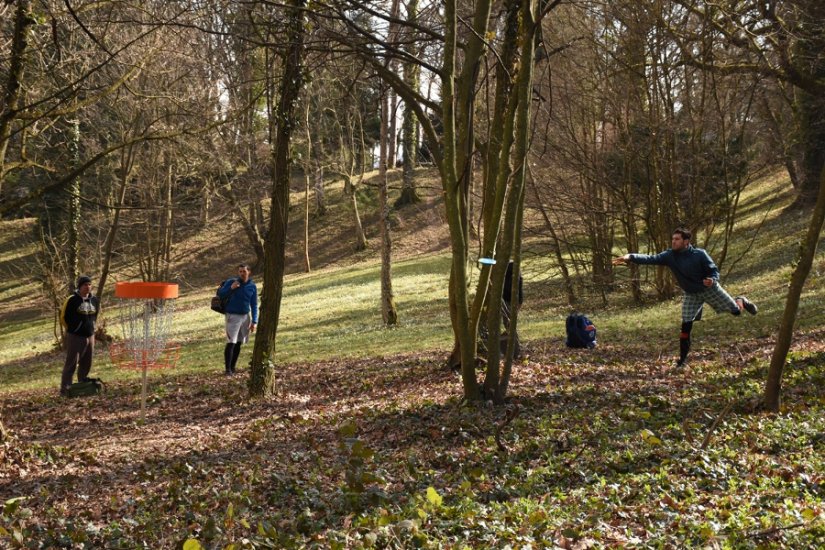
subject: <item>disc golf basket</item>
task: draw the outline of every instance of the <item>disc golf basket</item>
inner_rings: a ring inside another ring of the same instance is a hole
[[[170,368],[176,365],[179,354],[179,346],[169,342],[169,335],[172,324],[175,301],[178,297],[178,285],[173,283],[155,282],[120,282],[115,284],[115,296],[120,299],[120,323],[122,331],[122,341],[112,343],[109,347],[111,360],[114,365],[124,368],[142,371],[141,409],[141,418],[145,421],[145,413],[147,386],[147,374],[150,369]]]

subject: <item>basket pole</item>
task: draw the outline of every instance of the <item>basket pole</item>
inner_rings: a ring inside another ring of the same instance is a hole
[[[146,405],[147,383],[147,365],[144,359],[142,367],[142,379],[141,402],[141,419],[144,423],[146,419],[146,412],[145,414]]]

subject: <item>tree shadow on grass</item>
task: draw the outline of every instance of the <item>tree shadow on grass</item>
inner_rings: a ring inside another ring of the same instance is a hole
[[[724,405],[715,386],[685,375],[674,376],[665,364],[651,361],[644,347],[606,345],[590,352],[537,344],[543,351],[514,371],[510,405],[518,405],[520,413],[500,434],[510,453],[501,452],[492,436],[505,421],[503,408],[459,405],[460,379],[441,368],[443,357],[427,354],[278,366],[277,397],[263,401],[246,401],[245,375],[228,378],[200,375],[170,376],[151,381],[149,414],[145,425],[138,421],[136,388],[115,384],[106,395],[85,400],[47,400],[37,392],[10,396],[6,403],[5,422],[23,441],[40,447],[45,457],[16,468],[8,465],[0,487],[4,495],[31,497],[26,503],[39,523],[58,526],[47,510],[69,505],[76,517],[105,524],[137,517],[128,540],[169,541],[211,521],[224,522],[227,506],[242,498],[251,521],[270,520],[282,531],[300,536],[337,528],[346,515],[375,506],[406,505],[432,485],[446,495],[458,492],[462,482],[470,480],[479,501],[504,501],[526,496],[538,498],[543,491],[571,491],[594,483],[621,484],[624,476],[657,471],[663,462],[686,452],[673,425],[687,409],[702,407],[718,412]],[[360,467],[385,479],[377,500],[353,494],[347,475],[351,457],[340,429],[345,422],[354,424],[352,436],[375,453]],[[666,443],[626,458],[625,453],[645,428],[657,433]],[[250,534],[237,524],[224,530],[224,541]],[[718,378],[723,383],[735,383],[726,376],[754,376],[745,370]],[[786,389],[811,386],[802,377]]]

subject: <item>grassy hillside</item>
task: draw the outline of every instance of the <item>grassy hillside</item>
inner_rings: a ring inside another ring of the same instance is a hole
[[[401,323],[397,330],[382,327],[378,300],[380,291],[374,192],[368,187],[359,192],[365,227],[371,244],[368,250],[356,253],[352,249],[350,213],[339,184],[328,187],[328,215],[311,220],[310,254],[316,267],[311,273],[302,273],[301,249],[303,193],[294,192],[288,270],[275,360],[280,363],[434,350],[447,351],[451,343],[447,305],[448,247],[434,178],[422,180],[427,201],[395,212],[395,258],[393,282]],[[798,239],[805,227],[805,213],[785,210],[792,198],[786,181],[775,175],[749,188],[741,203],[742,217],[723,270],[724,284],[732,293],[748,295],[760,305],[760,315],[745,322],[711,313],[694,330],[698,354],[722,351],[733,330],[736,340],[769,337],[776,329]],[[53,386],[63,356],[54,349],[54,319],[32,276],[36,246],[32,238],[33,220],[4,221],[0,239],[0,367],[6,381],[0,393]],[[254,258],[236,221],[226,215],[200,233],[194,233],[178,245],[176,271],[182,297],[177,301],[173,338],[185,345],[176,372],[209,372],[221,369],[222,318],[205,307],[215,287],[224,278],[233,275],[236,263]],[[579,307],[597,320],[600,341],[661,348],[662,354],[671,352],[678,304],[650,302],[648,306],[629,308],[629,293],[620,290],[628,272],[618,267],[619,289],[610,296],[611,305],[605,309],[597,297],[584,294]],[[563,337],[563,322],[568,309],[558,280],[546,277],[551,257],[527,253],[524,268],[527,300],[521,316],[523,336],[535,346],[556,345]],[[825,326],[825,309],[819,306],[825,298],[825,261],[820,253],[801,304],[799,326],[803,331]],[[118,301],[107,293],[104,297],[105,321],[112,335],[120,337]],[[135,372],[114,372],[103,349],[96,359],[96,371],[109,380],[134,378]],[[114,275],[117,281],[135,278],[128,268]],[[707,245],[712,254],[719,243],[712,241]],[[252,346],[246,346],[243,357],[248,357]]]
[[[760,304],[759,316],[738,318],[708,313],[694,330],[694,360],[688,370],[673,371],[680,301],[634,305],[620,284],[607,306],[584,293],[582,307],[599,325],[599,346],[593,351],[567,350],[562,343],[566,305],[558,281],[547,276],[550,259],[531,253],[525,263],[526,301],[520,323],[527,354],[514,373],[508,411],[460,404],[460,379],[442,368],[451,343],[446,290],[449,263],[435,186],[426,203],[396,212],[397,261],[392,278],[402,325],[391,330],[381,327],[375,230],[370,188],[362,190],[365,224],[372,239],[370,251],[352,253],[346,206],[333,206],[326,218],[313,220],[315,271],[300,273],[300,247],[292,245],[277,347],[277,392],[272,400],[249,402],[245,396],[245,375],[226,380],[221,374],[222,322],[206,305],[216,283],[249,257],[229,216],[179,244],[177,271],[182,290],[173,330],[183,349],[177,368],[151,373],[148,421],[139,422],[137,372],[114,369],[101,348],[93,371],[109,383],[106,394],[85,400],[59,400],[55,392],[63,355],[53,349],[53,321],[31,277],[35,248],[27,219],[3,223],[0,239],[0,367],[3,419],[18,439],[0,446],[0,494],[7,503],[0,515],[0,546],[174,548],[191,538],[207,548],[383,548],[822,547],[825,543],[825,307],[825,255],[820,248],[800,309],[797,338],[788,363],[783,414],[768,417],[756,411],[804,215],[786,210],[791,198],[785,180],[772,176],[748,189],[723,275],[725,287]],[[106,326],[117,335],[117,304],[109,298]],[[296,207],[291,231],[301,234]],[[330,205],[341,191],[330,187]],[[117,277],[131,277],[125,265]]]

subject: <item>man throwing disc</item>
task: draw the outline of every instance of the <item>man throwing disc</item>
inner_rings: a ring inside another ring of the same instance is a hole
[[[625,265],[631,262],[638,264],[663,265],[670,268],[685,294],[682,307],[682,322],[680,336],[680,356],[676,364],[677,368],[684,366],[691,344],[690,335],[694,321],[701,318],[703,304],[708,303],[718,313],[727,311],[737,316],[744,310],[754,316],[759,308],[743,296],[738,296],[734,299],[719,284],[719,269],[705,250],[693,247],[690,243],[691,231],[678,227],[672,234],[671,248],[655,255],[629,254],[613,259],[613,265]]]

